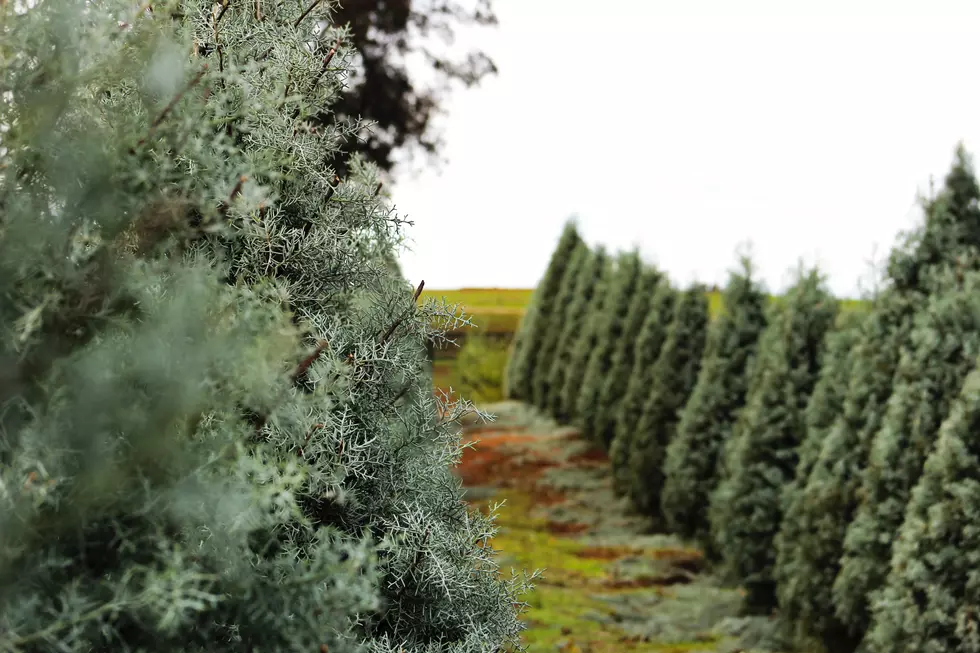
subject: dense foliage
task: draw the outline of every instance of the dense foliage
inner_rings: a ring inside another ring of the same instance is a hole
[[[980,601],[976,572],[980,544],[978,540],[980,468],[980,371],[975,369],[969,375],[941,429],[937,444],[927,458],[921,478],[913,490],[893,550],[889,575],[880,597],[873,607],[872,625],[865,638],[863,649],[869,653],[918,653],[922,651],[972,651],[977,649],[977,616],[975,607]]]
[[[614,434],[609,453],[614,490],[621,495],[627,494],[632,484],[632,479],[629,458],[633,439],[646,397],[653,383],[654,365],[658,359],[670,325],[677,300],[677,292],[666,278],[662,278],[652,295],[649,309],[641,325],[633,352],[633,362],[625,393],[617,415]]]
[[[637,251],[620,255],[615,272],[606,288],[607,297],[601,312],[594,314],[595,328],[595,340],[581,379],[581,390],[577,399],[576,417],[585,435],[600,444],[605,445],[601,438],[602,425],[601,419],[606,414],[602,402],[605,381],[613,371],[614,357],[624,341],[625,329],[630,326],[629,320],[636,293],[643,281],[643,269],[642,262]]]
[[[804,648],[816,648],[820,643],[807,642],[809,632],[825,632],[829,626],[821,622],[831,614],[808,611],[815,603],[813,593],[820,594],[824,605],[830,605],[830,582],[821,586],[799,587],[799,582],[808,578],[799,572],[815,553],[806,529],[813,527],[810,518],[812,512],[803,489],[820,454],[828,433],[838,415],[843,409],[848,383],[854,361],[853,350],[860,336],[866,313],[862,312],[840,313],[835,330],[829,334],[820,375],[806,409],[804,438],[798,449],[798,461],[793,480],[785,489],[782,496],[784,516],[774,543],[776,555],[774,569],[780,615],[790,637]]]
[[[725,453],[724,472],[711,498],[710,515],[713,543],[727,568],[745,588],[748,608],[766,614],[776,606],[774,571],[775,551],[773,544],[783,516],[782,493],[794,476],[798,459],[797,451],[805,431],[804,413],[820,372],[826,336],[836,318],[838,307],[818,270],[800,271],[798,280],[777,308],[763,336],[748,391],[748,401]]]
[[[887,268],[886,287],[875,301],[851,355],[852,361],[843,407],[829,431],[806,482],[802,484],[801,500],[807,509],[796,515],[795,539],[786,534],[783,547],[795,550],[791,586],[781,589],[781,601],[794,606],[794,627],[804,639],[821,643],[830,651],[852,651],[863,638],[865,617],[858,613],[842,613],[836,609],[831,591],[840,568],[846,534],[859,503],[864,472],[874,437],[883,425],[902,351],[910,347],[915,318],[926,306],[938,272],[945,268],[956,270],[977,259],[974,253],[979,245],[977,198],[980,194],[970,161],[961,146],[939,195],[924,201],[925,221],[891,252]]]
[[[551,330],[560,328],[561,317],[556,314],[556,302],[574,252],[582,241],[573,221],[569,221],[564,228],[541,281],[532,296],[512,342],[513,351],[507,365],[504,390],[505,396],[512,399],[528,400],[532,398],[533,380],[540,357],[542,344]],[[540,361],[543,366],[549,361]]]
[[[432,394],[424,343],[441,338],[460,318],[452,307],[416,306],[417,295],[392,265],[403,224],[384,203],[373,168],[353,159],[342,182],[322,165],[358,125],[341,121],[315,130],[309,120],[336,100],[351,53],[341,48],[324,59],[307,47],[331,16],[323,6],[265,3],[259,17],[250,6],[188,0],[161,2],[138,14],[129,0],[48,0],[28,8],[0,3],[3,147],[0,151],[0,451],[0,649],[15,651],[408,651],[484,652],[516,641],[523,577],[501,581],[490,542],[493,522],[466,508],[452,468],[461,451],[456,421],[468,405],[439,403]],[[327,28],[329,38],[343,43],[344,31]]]
[[[640,511],[651,516],[659,516],[660,500],[664,477],[663,463],[667,448],[674,434],[679,415],[695,385],[701,363],[708,325],[708,306],[705,286],[693,283],[689,288],[677,295],[671,323],[659,355],[652,369],[652,381],[631,441],[628,461],[631,474],[630,497]]]
[[[766,325],[767,295],[752,277],[751,260],[743,256],[740,268],[732,272],[722,297],[722,311],[709,328],[705,350],[695,388],[682,411],[675,436],[666,449],[664,486],[661,498],[661,511],[669,528],[674,532],[706,543],[710,540],[707,508],[709,499],[716,485],[719,455],[728,441],[734,424],[746,401],[748,368],[755,355],[760,337]]]
[[[602,284],[608,272],[609,260],[604,248],[600,247],[589,254],[578,273],[575,285],[576,293],[568,307],[556,346],[556,350],[548,372],[548,381],[547,390],[541,393],[547,409],[557,419],[564,420],[569,418],[571,409],[570,398],[574,396],[571,387],[566,391],[570,371],[581,369],[579,365],[584,363],[583,357],[588,355],[588,350],[578,343],[587,331],[587,323],[591,312],[599,308],[602,300]]]
[[[596,441],[605,449],[609,448],[614,438],[620,412],[621,403],[626,392],[633,371],[637,350],[637,340],[644,322],[650,310],[651,301],[658,287],[664,280],[664,274],[656,268],[649,267],[642,270],[632,297],[619,337],[615,341],[609,369],[603,380],[597,403],[598,413],[595,422]]]
[[[550,380],[553,364],[556,359],[566,325],[572,318],[573,303],[578,295],[584,291],[583,284],[594,283],[591,279],[583,278],[583,268],[588,266],[591,252],[585,241],[579,241],[572,253],[556,296],[553,308],[554,319],[550,321],[551,325],[543,335],[533,372],[531,376],[530,399],[533,404],[545,410],[551,391]]]

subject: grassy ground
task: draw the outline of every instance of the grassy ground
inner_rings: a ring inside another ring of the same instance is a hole
[[[528,289],[465,288],[453,290],[424,290],[419,301],[431,298],[439,300],[444,298],[450,304],[460,304],[480,331],[492,333],[515,333],[533,291]]]
[[[469,425],[463,437],[477,444],[466,452],[459,470],[471,504],[484,509],[492,501],[507,501],[499,514],[500,531],[493,546],[502,553],[502,568],[544,569],[544,574],[530,598],[524,639],[530,653],[554,652],[719,653],[780,651],[770,619],[739,617],[742,600],[739,590],[723,587],[711,573],[700,551],[669,535],[653,534],[649,521],[633,514],[611,491],[607,459],[580,439],[575,429],[562,428],[520,403],[508,402],[485,407],[498,417],[491,425]]]

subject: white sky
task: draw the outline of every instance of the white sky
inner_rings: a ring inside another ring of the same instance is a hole
[[[759,273],[774,292],[783,289],[798,258],[821,264],[837,294],[854,295],[877,243],[879,259],[887,253],[898,231],[916,223],[915,196],[933,174],[940,184],[959,140],[980,157],[980,2],[944,0],[674,0],[494,0],[500,27],[462,36],[460,43],[484,48],[496,60],[501,73],[474,90],[454,93],[444,125],[446,164],[442,172],[401,178],[393,193],[399,213],[414,221],[412,250],[401,257],[404,273],[414,282],[424,278],[427,288],[533,287],[541,277],[566,218],[575,213],[585,239],[619,251],[638,243],[646,259],[665,269],[676,282],[723,283],[739,242],[751,240]]]

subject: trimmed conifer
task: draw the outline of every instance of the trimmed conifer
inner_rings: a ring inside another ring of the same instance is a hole
[[[553,310],[554,317],[551,327],[544,333],[536,363],[534,367],[531,389],[531,398],[535,406],[546,410],[550,393],[550,382],[551,372],[559,347],[559,342],[571,317],[572,306],[578,294],[584,291],[582,285],[594,283],[592,279],[583,279],[582,270],[592,254],[587,244],[580,240],[575,247],[562,280]]]
[[[820,642],[808,642],[806,632],[815,628],[800,628],[801,623],[814,623],[826,617],[822,614],[811,614],[806,611],[808,604],[799,605],[799,593],[796,583],[797,556],[802,554],[798,547],[806,547],[805,531],[807,506],[803,489],[818,458],[827,434],[842,411],[854,357],[853,350],[861,334],[861,328],[867,316],[865,311],[842,311],[838,317],[836,328],[828,335],[825,355],[819,378],[807,406],[805,416],[805,437],[799,448],[799,458],[793,480],[783,493],[784,516],[774,542],[776,557],[774,569],[781,620],[801,649],[806,650],[820,646]],[[830,586],[810,589],[827,594],[825,604],[830,605]],[[815,629],[823,630],[822,624]]]
[[[925,651],[977,651],[978,623],[976,607],[980,602],[976,571],[980,545],[980,439],[980,370],[974,369],[968,376],[947,419],[943,423],[935,447],[927,458],[921,477],[912,491],[898,535],[894,543],[889,575],[880,597],[873,606],[872,625],[864,639],[862,649],[868,653],[917,653]]]
[[[570,316],[563,330],[556,357],[552,367],[550,384],[552,415],[560,422],[570,422],[574,418],[578,395],[581,388],[581,371],[585,368],[596,339],[596,316],[602,312],[607,294],[606,287],[613,270],[613,262],[600,245],[589,263],[582,271],[581,291],[577,295],[570,310]]]
[[[0,404],[0,649],[27,651],[377,651],[486,650],[514,643],[520,629],[515,607],[522,582],[500,582],[489,540],[492,523],[466,508],[450,467],[462,451],[453,421],[466,406],[456,403],[442,421],[425,370],[425,340],[446,336],[430,320],[457,317],[430,304],[423,309],[390,264],[401,225],[379,198],[374,171],[354,161],[342,185],[320,167],[335,151],[339,131],[361,129],[356,123],[309,130],[305,120],[337,96],[350,52],[310,52],[318,25],[330,20],[323,7],[267,3],[258,18],[250,6],[164,1],[137,13],[129,0],[0,4],[4,130],[0,159]]]
[[[527,401],[531,400],[535,372],[542,343],[550,330],[559,328],[558,321],[553,321],[553,309],[573,253],[581,242],[575,223],[571,219],[565,225],[542,278],[532,294],[512,342],[512,351],[505,373],[504,394],[506,398]]]
[[[726,569],[746,590],[746,608],[754,612],[769,613],[776,605],[773,569],[775,558],[774,541],[782,519],[782,493],[792,481],[798,461],[798,450],[805,429],[804,412],[820,372],[826,336],[836,320],[838,305],[818,270],[801,270],[796,283],[787,293],[764,334],[748,393],[748,400],[725,454],[724,475],[712,496],[709,511],[714,549],[719,552]]]
[[[852,518],[860,476],[865,460],[867,444],[881,422],[882,409],[888,398],[897,362],[896,354],[906,340],[919,299],[917,295],[887,288],[876,300],[851,353],[851,371],[842,411],[828,431],[808,477],[802,487],[799,503],[807,507],[805,511],[794,513],[795,528],[783,532],[781,546],[794,551],[792,568],[785,572],[793,578],[792,585],[780,588],[780,600],[792,610],[799,637],[821,643],[829,651],[848,651],[857,645],[856,635],[834,617],[831,589],[838,570],[846,528]]]
[[[830,591],[838,572],[844,537],[858,503],[858,492],[872,439],[881,427],[902,349],[908,346],[914,315],[924,306],[928,289],[922,282],[933,269],[956,265],[957,258],[976,250],[980,243],[977,239],[977,186],[969,158],[961,146],[940,196],[924,201],[925,223],[911,233],[891,252],[887,268],[888,286],[874,304],[852,355],[854,359],[843,410],[830,430],[802,493],[807,510],[798,516],[798,541],[785,540],[784,546],[796,550],[792,588],[785,588],[783,600],[793,603],[803,617],[797,621],[797,630],[809,640],[822,642],[828,651],[848,651],[857,646],[864,633],[848,628],[835,615]]]
[[[614,343],[614,349],[609,370],[604,378],[597,404],[598,414],[595,427],[597,440],[606,450],[610,447],[613,440],[623,398],[626,393],[634,365],[637,341],[644,321],[649,312],[652,298],[664,277],[663,273],[656,268],[650,267],[642,271],[630,303],[621,334]]]
[[[980,278],[975,271],[959,278],[951,271],[943,271],[935,285],[939,288],[915,319],[908,346],[902,353],[882,427],[874,437],[859,492],[860,502],[845,537],[839,572],[833,586],[834,605],[838,617],[856,632],[863,632],[869,627],[871,603],[887,577],[893,542],[901,525],[911,490],[915,486],[941,425],[980,353]]]
[[[678,293],[673,287],[668,278],[664,275],[653,294],[650,307],[641,326],[634,350],[634,358],[625,393],[618,412],[614,436],[609,453],[614,489],[617,494],[626,495],[633,483],[629,463],[632,439],[642,412],[644,402],[654,381],[654,369],[671,324]]]
[[[867,315],[866,311],[851,310],[838,313],[836,326],[827,336],[827,346],[819,378],[807,405],[805,414],[806,432],[799,449],[799,459],[793,479],[783,493],[783,520],[775,540],[776,560],[774,571],[780,616],[790,630],[798,621],[818,619],[823,615],[801,614],[801,606],[795,605],[795,567],[798,548],[787,546],[787,542],[799,543],[804,514],[807,509],[803,494],[803,488],[816,462],[828,432],[843,409],[849,379],[854,358],[852,354]],[[802,633],[793,633],[803,648]]]
[[[760,337],[766,326],[767,294],[752,277],[753,271],[750,259],[742,256],[739,269],[731,272],[728,283],[722,295],[722,312],[709,327],[705,351],[695,387],[681,414],[676,434],[666,449],[663,493],[661,497],[661,511],[670,530],[685,537],[707,542],[710,534],[706,507],[717,482],[718,457],[729,437],[735,421],[746,400],[749,362],[754,358]]]
[[[707,290],[703,284],[695,283],[683,292],[678,294],[669,331],[652,371],[652,382],[630,444],[629,461],[631,476],[630,497],[639,511],[654,517],[658,516],[664,475],[663,464],[667,447],[674,434],[680,413],[694,388],[700,367],[709,322]]]
[[[576,412],[577,420],[585,436],[601,445],[598,429],[600,416],[602,412],[601,395],[603,385],[612,368],[614,352],[622,340],[626,323],[634,295],[641,280],[643,268],[638,252],[622,253],[618,258],[615,272],[607,286],[607,297],[602,311],[594,316],[596,338],[581,379],[581,390],[577,398]]]

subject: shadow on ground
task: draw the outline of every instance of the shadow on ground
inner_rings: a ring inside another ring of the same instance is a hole
[[[763,653],[786,650],[775,636],[773,623],[767,618],[739,617],[742,599],[738,590],[724,587],[712,576],[700,551],[669,535],[653,534],[650,521],[631,513],[627,504],[612,493],[607,457],[582,440],[575,429],[559,426],[520,403],[506,402],[483,407],[497,418],[491,424],[466,424],[463,441],[470,442],[458,471],[467,489],[467,500],[479,509],[504,501],[498,513],[499,533],[492,544],[501,554],[502,569],[545,569],[528,601],[525,640],[529,653],[561,651],[586,653],[645,652]]]

